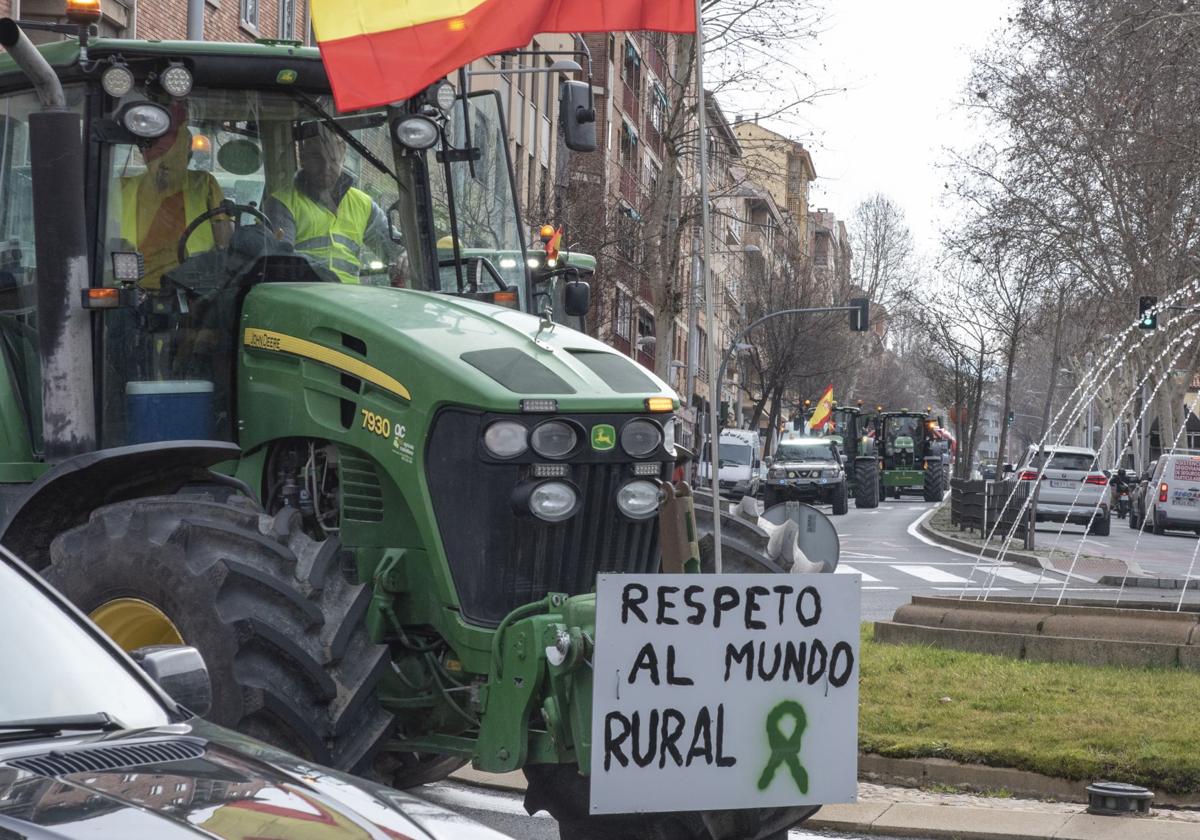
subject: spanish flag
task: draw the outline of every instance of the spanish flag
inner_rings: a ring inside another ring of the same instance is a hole
[[[539,32],[556,33],[644,30],[684,33],[696,31],[695,0],[311,0],[312,22],[339,110],[344,111],[387,104],[413,96],[437,80],[482,56],[522,48]]]
[[[809,423],[809,428],[814,431],[821,430],[833,423],[832,413],[834,406],[833,387],[831,383],[819,399]]]

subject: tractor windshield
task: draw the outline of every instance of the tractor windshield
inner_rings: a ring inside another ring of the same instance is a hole
[[[231,243],[236,224],[263,226],[257,235],[240,237],[232,251],[243,260],[222,267],[232,271],[266,254],[291,253],[307,259],[321,279],[380,285],[404,285],[408,282],[406,250],[401,233],[388,224],[387,213],[400,199],[397,179],[384,162],[392,157],[385,112],[330,117],[323,103],[305,96],[244,90],[194,89],[189,96],[166,104],[167,131],[155,139],[109,143],[107,228],[105,242],[110,253],[141,253],[143,273],[138,283],[143,289],[160,290],[165,273],[190,288],[213,284],[212,260],[190,260]],[[106,285],[114,284],[112,259],[104,260]],[[242,213],[221,213],[221,202],[232,202]],[[117,102],[115,113],[140,104],[133,96],[130,102]]]
[[[442,291],[462,293],[492,293],[507,288],[517,292],[521,309],[525,306],[527,268],[522,229],[515,200],[499,97],[495,92],[482,92],[455,101],[445,128],[446,141],[428,152],[426,161],[433,201],[434,230]]]
[[[894,416],[885,418],[885,440],[889,446],[895,446],[898,439],[905,448],[912,446],[922,438],[922,418],[915,416]]]

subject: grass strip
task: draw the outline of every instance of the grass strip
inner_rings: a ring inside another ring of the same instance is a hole
[[[1176,669],[1139,669],[1036,662],[927,647],[875,643],[870,623],[862,625],[859,742],[860,750],[896,758],[936,757],[989,766],[1010,767],[1072,780],[1089,781],[1104,779],[1134,783],[1177,794],[1200,792],[1200,673]]]

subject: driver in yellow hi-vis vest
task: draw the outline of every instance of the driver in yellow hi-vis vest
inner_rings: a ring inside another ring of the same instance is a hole
[[[400,249],[389,236],[386,216],[368,194],[354,186],[352,177],[343,170],[346,150],[345,141],[324,124],[318,126],[315,134],[302,140],[299,147],[300,168],[291,186],[273,193],[264,205],[264,212],[271,220],[281,241],[291,244],[295,250],[331,270],[342,282],[358,284],[364,260],[364,247],[392,261]]]
[[[145,272],[140,285],[150,289],[160,288],[162,275],[178,265],[177,256],[179,241],[189,222],[203,213],[220,205],[224,197],[219,184],[210,173],[187,169],[192,153],[192,135],[186,124],[186,110],[175,109],[171,130],[141,150],[147,171],[138,175],[120,179],[120,235],[128,247],[143,252]],[[230,222],[222,217],[216,217],[197,228],[188,239],[187,250],[189,254],[197,254],[228,243],[232,231]]]

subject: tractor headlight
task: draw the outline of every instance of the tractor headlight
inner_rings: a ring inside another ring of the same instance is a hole
[[[415,150],[423,150],[431,148],[438,140],[439,134],[437,126],[433,121],[424,116],[414,114],[403,117],[395,122],[393,130],[397,141],[407,148]]]
[[[625,484],[619,489],[616,501],[618,507],[624,515],[632,519],[641,520],[650,518],[656,514],[661,503],[662,496],[659,486],[651,481],[643,480],[634,480]]]
[[[178,98],[186,97],[191,91],[193,84],[193,76],[186,66],[180,63],[170,63],[158,78],[159,83],[166,92],[173,97]]]
[[[566,458],[575,448],[578,441],[578,435],[575,429],[569,423],[554,420],[542,423],[535,428],[530,436],[530,444],[535,452],[539,455],[546,458],[557,459]]]
[[[537,518],[550,522],[560,522],[569,518],[575,513],[578,506],[579,498],[575,488],[565,482],[559,481],[546,481],[534,487],[528,498],[528,510]]]
[[[170,115],[166,108],[155,103],[147,102],[141,102],[122,109],[120,119],[123,126],[131,133],[138,137],[146,139],[154,139],[160,137],[166,133],[170,127]]]
[[[663,441],[663,432],[654,422],[644,419],[637,419],[627,422],[623,427],[620,434],[621,447],[626,453],[634,457],[644,457],[652,453]]]
[[[101,77],[101,85],[106,94],[114,98],[120,98],[126,95],[133,89],[135,82],[133,74],[125,64],[114,64],[104,71]]]
[[[513,458],[525,452],[528,447],[528,434],[524,425],[513,421],[502,420],[490,424],[484,432],[484,445],[488,452],[498,458]]]

